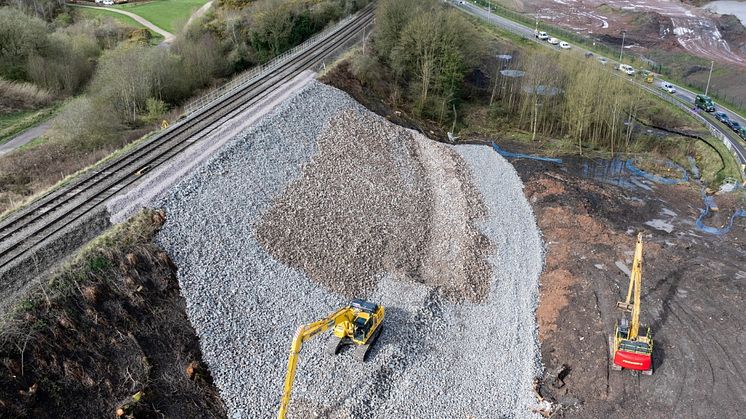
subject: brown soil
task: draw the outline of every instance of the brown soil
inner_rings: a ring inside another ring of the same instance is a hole
[[[148,418],[165,417],[225,417],[224,409],[208,370],[203,364],[197,337],[185,313],[185,301],[180,295],[174,267],[168,256],[151,241],[163,220],[158,213],[146,212],[116,229],[114,233],[96,241],[35,294],[17,308],[16,313],[0,325],[0,417],[71,418],[115,417],[118,408],[124,417]]]
[[[669,187],[657,186],[654,191],[632,191],[575,176],[554,165],[522,160],[513,162],[525,183],[526,194],[532,204],[547,245],[546,267],[541,279],[540,304],[537,311],[543,360],[548,372],[565,363],[569,368],[562,388],[545,385],[541,392],[566,407],[558,414],[563,417],[627,417],[630,411],[652,413],[654,417],[743,417],[746,385],[746,356],[741,350],[743,337],[739,325],[746,320],[746,314],[740,309],[746,296],[742,286],[746,256],[744,246],[746,221],[737,221],[733,232],[721,238],[709,236],[695,229],[693,222],[701,203],[698,189],[686,186]],[[622,299],[629,277],[614,264],[618,261],[629,267],[636,231],[645,231],[642,320],[652,327],[655,343],[653,376],[638,376],[629,371],[618,372],[609,370],[608,337],[620,313],[615,309],[615,302]],[[644,225],[646,221],[669,217],[675,229],[671,234]],[[729,208],[720,210],[729,214],[737,205],[732,197],[721,200]],[[664,209],[676,212],[676,217],[667,216]]]

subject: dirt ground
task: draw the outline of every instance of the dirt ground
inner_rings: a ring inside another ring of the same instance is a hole
[[[173,263],[165,253],[152,243],[152,237],[163,222],[161,214],[150,211],[141,214],[99,239],[41,289],[19,305],[16,314],[0,321],[0,418],[101,418],[105,417],[146,418],[206,418],[225,417],[224,407],[213,384],[210,373],[203,364],[197,336],[185,314],[185,300],[181,297]]]
[[[554,416],[572,418],[629,417],[631,412],[653,417],[746,417],[746,356],[741,349],[746,342],[744,302],[746,298],[746,218],[737,218],[730,233],[718,237],[701,231],[694,224],[703,206],[700,185],[661,186],[646,182],[589,178],[588,173],[609,173],[608,167],[594,171],[592,159],[566,159],[563,165],[524,159],[512,161],[524,182],[526,195],[534,208],[547,250],[537,317],[545,372],[552,372],[565,363],[567,367],[562,375],[563,387],[556,388],[546,383],[541,387],[541,394],[562,406]],[[654,376],[638,376],[629,371],[610,371],[608,338],[621,313],[614,307],[626,291],[629,276],[619,266],[630,269],[637,231],[644,232],[644,261],[642,303],[642,321],[652,328],[654,340]],[[392,110],[372,92],[381,92],[381,86],[363,86],[348,74],[346,63],[342,63],[325,81],[348,92],[367,107],[399,124],[418,129],[434,139],[444,139],[429,123]],[[720,210],[704,220],[706,226],[722,227],[736,209],[746,207],[746,198],[741,193],[715,197]],[[502,141],[501,146],[513,151],[542,152]]]
[[[654,186],[652,191],[641,189],[626,189],[578,176],[563,166],[527,160],[513,161],[525,184],[525,192],[533,206],[547,247],[546,263],[541,282],[541,299],[537,314],[544,364],[548,372],[563,364],[568,365],[562,389],[545,384],[542,392],[566,406],[559,417],[628,417],[630,412],[642,412],[651,417],[744,417],[746,412],[746,356],[742,350],[746,335],[741,325],[746,321],[746,314],[742,309],[746,295],[743,285],[746,280],[746,219],[736,219],[732,233],[719,237],[700,232],[693,223],[702,205],[699,189],[693,186]],[[614,307],[626,291],[629,276],[616,265],[630,266],[637,231],[644,231],[644,251],[642,321],[651,326],[655,343],[653,376],[634,375],[631,371],[616,372],[609,369],[608,337],[620,313]],[[720,226],[743,200],[732,197],[718,199],[721,213],[706,221],[707,225]],[[657,229],[645,223],[656,220],[653,224],[670,232]]]

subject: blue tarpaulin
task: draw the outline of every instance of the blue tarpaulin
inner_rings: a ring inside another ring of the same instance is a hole
[[[632,159],[628,159],[626,163],[626,167],[631,173],[636,175],[653,181],[657,183],[664,184],[672,185],[687,182],[689,179],[688,175],[685,169],[671,162],[667,162],[668,166],[681,172],[683,176],[679,179],[672,179],[666,178],[648,173],[634,166]]]
[[[562,164],[562,160],[558,158],[554,158],[544,157],[519,153],[515,153],[507,151],[502,149],[493,142],[492,145],[493,149],[499,154],[507,158],[523,158],[541,161],[545,161],[560,164]]]

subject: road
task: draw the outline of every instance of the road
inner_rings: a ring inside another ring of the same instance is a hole
[[[125,15],[133,19],[147,28],[157,33],[165,38],[163,42],[165,43],[169,43],[173,40],[174,36],[173,34],[155,25],[149,21],[138,15],[130,12],[114,8],[110,8],[94,6],[89,6],[77,4],[68,4],[75,7],[98,9],[104,9],[108,11]]]
[[[543,41],[536,40],[534,36],[534,29],[525,25],[497,15],[466,1],[454,1],[453,5],[458,9],[470,14],[481,18],[497,26],[528,39],[534,40],[541,45],[559,50],[559,48],[550,45]],[[725,125],[719,122],[709,115],[704,115],[705,124],[709,124],[713,128],[721,133],[731,141],[732,149],[743,168],[746,163],[746,142]],[[676,89],[675,97],[681,101],[693,105],[696,93],[683,87],[671,83]],[[746,120],[733,111],[718,105],[718,111],[723,111],[731,118],[737,121],[742,126],[746,126]],[[641,87],[661,97],[657,87],[647,85],[640,83],[636,83]],[[591,52],[583,48],[573,45],[573,49],[577,50],[583,53]],[[612,65],[619,63],[611,58],[606,57]]]
[[[30,128],[18,134],[8,141],[0,145],[0,156],[10,152],[35,139],[44,134],[50,126],[50,122],[47,121]]]

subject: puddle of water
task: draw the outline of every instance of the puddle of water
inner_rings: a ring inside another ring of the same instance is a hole
[[[647,225],[658,230],[664,231],[670,233],[673,231],[674,227],[669,221],[661,219],[656,219],[645,222],[645,225]]]

